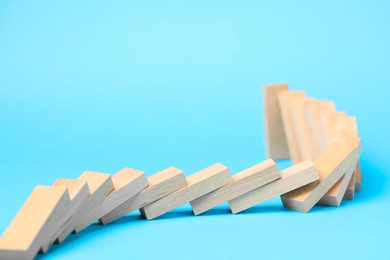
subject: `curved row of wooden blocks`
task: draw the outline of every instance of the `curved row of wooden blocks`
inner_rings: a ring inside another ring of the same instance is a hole
[[[359,157],[361,152],[361,142],[357,134],[356,120],[343,113],[336,112],[331,103],[307,98],[303,91],[291,92],[285,84],[264,87],[267,149],[269,158],[278,159],[291,158],[295,165],[279,172],[274,160],[269,159],[233,175],[226,166],[218,163],[186,177],[182,171],[174,167],[170,167],[149,177],[143,172],[135,169],[125,168],[113,175],[91,171],[84,172],[77,180],[59,179],[51,186],[37,186],[0,239],[0,259],[33,259],[38,252],[46,252],[55,241],[61,243],[73,232],[78,233],[96,221],[107,224],[135,210],[139,210],[146,219],[151,220],[187,203],[191,203],[194,214],[199,215],[227,201],[233,213],[238,213],[274,197],[281,196],[284,207],[299,211],[307,212],[316,204],[339,206],[343,198],[352,200],[355,189],[360,187]]]

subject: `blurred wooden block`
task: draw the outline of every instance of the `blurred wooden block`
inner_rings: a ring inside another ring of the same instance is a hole
[[[268,184],[244,194],[234,199],[229,201],[230,208],[234,214],[238,213],[254,206],[272,198],[286,193],[316,181],[320,179],[315,166],[312,161],[308,160],[301,163],[294,165],[289,168],[280,172],[281,178]]]
[[[98,204],[86,214],[77,226],[75,231],[79,232],[117,207],[141,191],[148,186],[147,178],[143,171],[141,171],[129,168],[124,168],[112,176],[112,180],[114,189],[110,193],[102,202],[101,204]]]
[[[74,214],[74,215],[67,224],[65,229],[57,239],[59,243],[62,243],[71,232],[75,230],[76,231],[77,226],[86,214],[94,209],[98,205],[102,203],[105,198],[113,189],[113,184],[111,176],[108,174],[96,172],[86,171],[81,175],[79,176],[78,180],[86,181],[88,186],[90,195],[86,202],[80,210]]]
[[[289,157],[289,153],[286,136],[284,130],[283,122],[282,118],[279,104],[278,97],[280,93],[288,91],[288,84],[273,84],[275,85],[264,86],[263,89],[264,102],[265,122],[266,147],[267,157],[275,160],[288,159]]]
[[[294,127],[293,128],[293,123],[291,111],[290,106],[291,108],[291,101],[295,99],[305,98],[306,96],[305,91],[289,91],[280,93],[278,97],[280,109],[282,117],[285,135],[287,140],[288,148],[290,157],[293,163],[298,163],[302,161],[297,140],[297,134]]]
[[[137,210],[162,198],[174,192],[187,185],[187,182],[183,172],[175,167],[170,167],[166,169],[155,174],[148,178],[149,186],[134,196],[123,203],[119,206],[102,217],[99,221],[103,224],[107,224],[135,210]]]
[[[164,214],[169,211],[185,204],[219,188],[233,180],[230,174],[229,169],[225,166],[219,163],[217,163],[194,174],[186,178],[188,185],[171,194],[144,207],[140,211],[148,220],[153,219]]]
[[[308,99],[304,104],[304,114],[306,119],[308,130],[308,135],[311,147],[311,151],[313,152],[313,160],[317,159],[320,154],[321,154],[321,150],[320,143],[325,141],[321,139],[325,138],[321,135],[320,114],[320,108],[319,110],[320,105],[320,101],[312,99]]]
[[[86,181],[78,180],[74,180],[64,179],[60,178],[55,182],[53,186],[58,187],[64,187],[68,189],[69,194],[71,202],[65,212],[57,222],[53,222],[53,226],[49,228],[52,232],[51,231],[51,236],[48,236],[46,241],[42,244],[41,251],[42,253],[46,253],[50,247],[55,241],[58,237],[61,234],[65,231],[66,225],[70,220],[85,204],[90,194],[89,191],[88,186]]]
[[[234,175],[233,176],[233,181],[203,196],[191,201],[191,205],[195,215],[198,215],[204,212],[225,202],[233,199],[237,197],[267,184],[280,178],[280,174],[278,169],[275,163],[272,159],[268,159],[268,160],[253,166]]]
[[[355,188],[356,172],[356,167],[355,170],[354,169],[352,177],[349,182],[347,190],[344,195],[343,200],[353,200],[354,198]]]
[[[69,193],[65,187],[37,186],[24,204],[3,235],[0,241],[0,259],[33,259],[38,252],[43,242],[48,240],[48,236],[52,233],[51,227],[55,226],[55,224],[65,212],[70,203]]]
[[[359,138],[349,140],[346,144],[333,144],[315,161],[315,165],[320,177],[319,182],[312,183],[303,187],[285,194],[282,196],[282,200],[284,207],[303,212],[308,212],[341,178],[357,161],[361,152],[361,142]]]
[[[360,162],[358,162],[356,170],[356,174],[355,189],[357,191],[359,191],[361,187],[362,178],[362,174],[361,169]]]

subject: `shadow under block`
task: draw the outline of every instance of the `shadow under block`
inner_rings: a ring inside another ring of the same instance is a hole
[[[50,227],[54,226],[53,223],[57,222],[65,212],[70,203],[69,193],[65,187],[41,186],[37,186],[22,207],[1,238],[0,243],[0,259],[33,259],[38,252],[42,244],[51,233]]]
[[[64,232],[66,225],[70,220],[81,208],[87,200],[90,194],[86,181],[78,180],[74,180],[64,179],[60,178],[55,182],[53,186],[58,187],[64,187],[68,189],[69,194],[71,202],[65,212],[62,216],[55,224],[55,226],[51,227],[52,232],[50,237],[42,244],[41,251],[42,253],[46,253],[50,247],[62,232]]]
[[[85,215],[76,228],[76,232],[79,232],[89,226],[90,224],[99,219],[126,201],[131,198],[138,193],[148,186],[147,178],[143,171],[141,171],[129,168],[125,168],[111,176],[114,188],[102,202],[96,206]]]
[[[290,104],[292,100],[306,97],[305,91],[287,91],[279,94],[278,99],[283,122],[284,130],[287,141],[289,153],[291,159],[294,163],[298,163],[302,161],[299,151],[297,140],[297,134],[294,129],[293,124],[292,116],[290,108]]]
[[[342,177],[357,161],[361,152],[361,139],[355,138],[344,144],[331,144],[326,151],[315,161],[315,165],[320,177],[319,181],[290,192],[283,195],[282,198],[283,205],[287,208],[303,212],[308,212]]]
[[[86,181],[88,186],[90,195],[86,201],[80,209],[70,220],[67,224],[65,229],[57,239],[61,244],[72,231],[76,230],[77,226],[83,218],[88,212],[92,210],[98,205],[102,203],[105,198],[113,189],[113,184],[111,176],[108,174],[96,172],[86,171],[81,175],[79,176],[78,180]]]
[[[173,193],[140,209],[141,214],[149,220],[153,219],[166,213],[171,210],[181,206],[206,194],[215,190],[232,181],[232,177],[228,168],[220,163],[218,163],[211,166],[191,175],[186,178],[188,184],[184,187]]]
[[[264,86],[263,89],[265,120],[266,147],[267,157],[275,160],[288,159],[289,157],[289,152],[286,138],[279,104],[278,97],[280,93],[288,91],[288,84],[276,84],[274,85]]]
[[[227,201],[231,200],[255,189],[265,185],[280,178],[280,174],[278,169],[275,163],[272,159],[268,159],[268,160],[253,166],[238,173],[232,176],[233,181],[203,196],[191,201],[192,208],[195,215],[198,215]]]
[[[135,210],[137,210],[162,198],[174,192],[187,185],[187,182],[184,173],[180,170],[174,167],[170,167],[153,175],[148,178],[149,186],[131,198],[126,201],[122,204],[99,219],[101,224],[107,224]]]
[[[319,176],[317,171],[313,162],[308,160],[297,164],[296,164],[280,172],[281,178],[261,187],[251,191],[245,194],[234,199],[229,201],[229,203],[232,213],[236,214],[263,202],[291,191],[299,188],[313,182],[319,180]]]

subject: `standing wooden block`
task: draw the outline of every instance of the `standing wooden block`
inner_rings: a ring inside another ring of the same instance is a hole
[[[278,99],[283,122],[284,129],[287,141],[289,153],[291,159],[294,163],[298,163],[302,161],[299,150],[297,139],[297,134],[293,126],[292,116],[290,106],[292,100],[296,99],[305,98],[306,96],[305,91],[295,91],[293,92],[289,91],[280,93]]]
[[[76,231],[77,226],[83,218],[88,212],[92,210],[98,205],[102,203],[105,198],[113,189],[113,184],[111,176],[108,174],[96,172],[87,171],[79,176],[78,180],[86,181],[89,189],[90,195],[86,202],[80,210],[74,214],[74,215],[67,224],[65,229],[57,239],[59,243],[62,243],[71,232],[75,230]]]
[[[268,160],[253,166],[234,175],[232,179],[233,181],[219,188],[214,191],[200,197],[192,201],[191,202],[192,207],[195,215],[198,215],[204,212],[225,202],[233,199],[244,194],[267,184],[280,178],[280,175],[277,167],[275,163],[272,159],[268,159]]]
[[[320,177],[319,182],[310,184],[296,190],[290,192],[282,196],[282,200],[284,207],[303,212],[308,212],[337,182],[345,173],[349,169],[355,164],[361,153],[361,141],[357,137],[349,141],[345,144],[333,144],[315,161],[315,165]]]
[[[354,169],[352,177],[349,182],[347,190],[344,195],[343,200],[353,200],[354,198],[355,189],[356,175],[356,167],[355,170]]]
[[[61,178],[56,181],[53,186],[58,187],[64,187],[68,189],[69,194],[71,202],[65,212],[57,222],[53,222],[53,226],[49,228],[52,231],[50,236],[48,236],[46,241],[42,244],[41,251],[42,253],[46,253],[50,247],[59,236],[65,231],[66,225],[71,219],[85,204],[90,194],[86,181],[79,180],[75,180],[63,179]]]
[[[170,167],[155,174],[148,178],[149,186],[122,204],[116,208],[105,215],[99,220],[101,224],[107,224],[135,210],[137,210],[162,198],[174,192],[187,185],[187,182],[183,172],[175,167]]]
[[[280,93],[288,91],[288,84],[275,84],[273,85],[265,86],[263,89],[264,104],[265,120],[265,124],[266,146],[267,157],[275,160],[288,159],[289,157],[289,153],[286,136],[285,137],[284,127],[279,104],[278,97]]]
[[[187,177],[187,181],[188,185],[169,195],[159,200],[144,207],[140,211],[148,220],[153,219],[164,214],[169,211],[185,204],[219,188],[233,180],[227,167],[219,163],[217,163],[192,175]]]
[[[112,176],[112,180],[114,188],[108,196],[104,199],[102,203],[98,205],[85,216],[77,226],[76,230],[80,231],[87,227],[94,221],[99,219],[123,203],[134,196],[148,186],[147,178],[144,172],[137,170],[128,168],[124,168]]]
[[[308,184],[319,180],[319,176],[315,167],[312,161],[308,160],[301,163],[294,165],[289,168],[280,172],[281,178],[277,180],[247,193],[234,199],[229,201],[229,203],[231,210],[234,214],[238,213],[254,206],[272,198],[302,187]]]
[[[70,202],[69,194],[66,188],[64,187],[37,186],[24,204],[3,235],[0,241],[0,259],[33,259],[38,252],[42,244],[52,232],[49,228],[60,219],[66,208],[69,206]]]

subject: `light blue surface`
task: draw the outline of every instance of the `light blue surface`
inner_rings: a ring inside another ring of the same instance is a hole
[[[231,215],[226,204],[202,216],[194,217],[188,205],[153,221],[142,220],[138,214],[132,214],[109,226],[94,225],[80,234],[71,236],[62,246],[55,245],[43,259],[111,259],[115,257],[126,259],[246,259],[292,258],[315,259],[383,259],[388,257],[390,207],[388,150],[389,146],[390,5],[388,1],[325,1],[321,3],[290,1],[282,2],[238,1],[232,4],[225,1],[155,1],[53,1],[31,1],[1,0],[0,8],[0,232],[4,231],[34,187],[38,185],[50,185],[59,177],[75,178],[85,170],[113,173],[126,166],[143,170],[149,175],[173,165],[190,174],[216,162],[226,164],[234,173],[265,159],[261,85],[287,81],[293,89],[305,89],[310,96],[335,101],[339,109],[357,116],[360,134],[364,143],[362,166],[364,177],[361,190],[354,201],[344,203],[340,208],[316,207],[309,215],[284,209],[278,198],[238,215]]]

